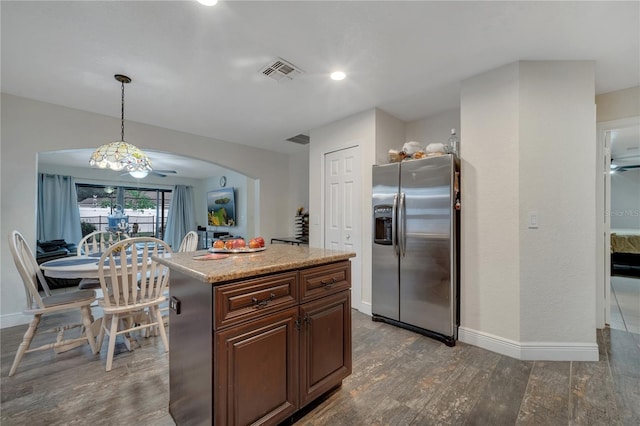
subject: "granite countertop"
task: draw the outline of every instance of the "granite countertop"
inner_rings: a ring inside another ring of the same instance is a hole
[[[179,271],[205,283],[219,283],[261,275],[314,266],[346,260],[357,255],[353,252],[348,252],[283,244],[273,244],[267,246],[263,252],[231,254],[227,258],[214,260],[197,260],[196,257],[208,254],[208,250],[202,250],[195,252],[167,254],[163,256],[154,257],[159,263],[169,266],[171,270]]]

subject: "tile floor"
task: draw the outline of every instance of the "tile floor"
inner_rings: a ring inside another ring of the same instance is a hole
[[[611,310],[610,327],[613,329],[618,329],[640,334],[640,278],[636,278],[617,276],[611,277]]]
[[[299,426],[421,425],[640,425],[640,334],[608,328],[597,331],[601,360],[594,362],[520,361],[462,343],[450,348],[429,338],[382,323],[374,323],[369,316],[353,311],[353,373],[343,383],[342,387],[297,421]],[[24,425],[112,425],[161,426],[174,424],[167,410],[169,398],[168,354],[163,351],[159,339],[138,337],[135,351],[128,352],[122,342],[117,344],[113,371],[104,372],[105,353],[93,356],[87,346],[56,355],[51,351],[27,354],[14,377],[6,377],[26,326],[0,329],[0,422],[1,426]],[[52,326],[61,319],[53,317],[45,320],[43,325]]]

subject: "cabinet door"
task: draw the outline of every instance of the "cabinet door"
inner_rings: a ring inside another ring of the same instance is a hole
[[[215,352],[216,356],[214,380],[215,407],[214,411],[215,425],[276,424],[285,419],[296,411],[298,404],[298,331],[294,328],[299,308],[294,307],[247,323],[218,332],[215,336]]]
[[[351,315],[350,290],[302,304],[300,310],[302,320],[300,338],[300,408],[337,385],[351,373],[352,365],[351,340]]]

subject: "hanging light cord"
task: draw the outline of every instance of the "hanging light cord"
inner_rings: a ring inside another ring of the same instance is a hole
[[[124,90],[124,81],[121,81],[121,140],[124,141]]]

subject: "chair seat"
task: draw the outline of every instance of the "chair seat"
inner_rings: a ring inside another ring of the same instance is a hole
[[[51,308],[56,306],[72,304],[78,302],[92,302],[95,298],[95,292],[92,290],[79,290],[75,291],[55,294],[50,296],[43,297],[42,301],[46,309],[47,308]]]
[[[116,306],[114,298],[110,297],[111,306],[106,306],[105,301],[100,299],[99,303],[104,313],[115,313],[131,311],[141,310],[151,306],[154,306],[167,301],[167,297],[163,295],[155,299],[149,300],[142,302],[138,301],[134,302],[130,302],[127,306]]]
[[[101,289],[101,285],[99,279],[89,278],[83,278],[78,285],[78,289],[83,290],[92,290]]]

